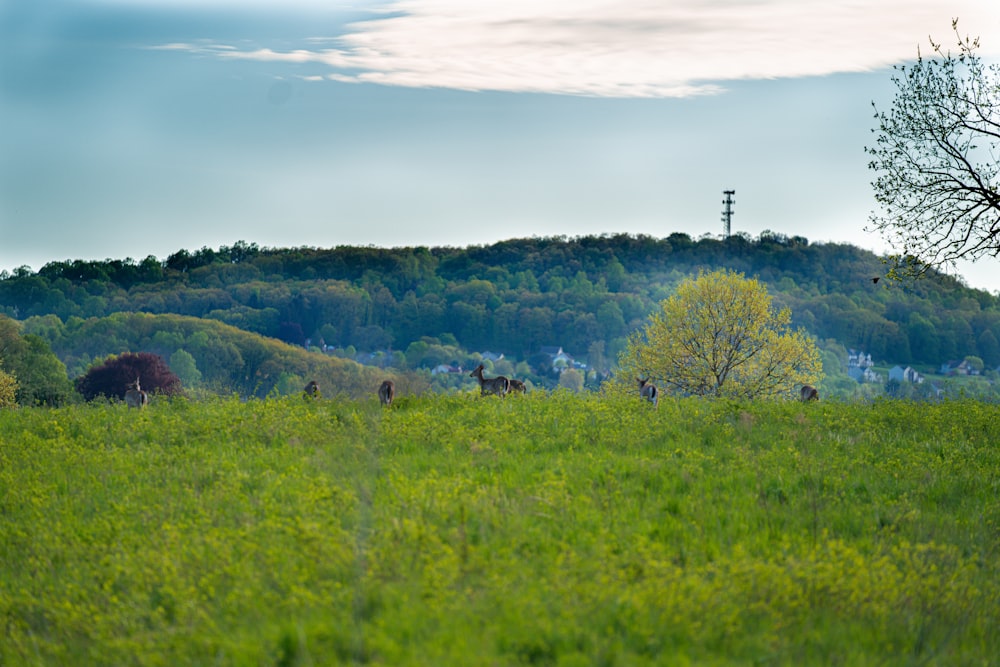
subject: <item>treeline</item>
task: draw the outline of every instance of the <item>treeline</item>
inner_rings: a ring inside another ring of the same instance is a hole
[[[183,391],[263,398],[270,395],[299,394],[308,380],[316,380],[325,396],[373,397],[382,379],[393,379],[405,393],[421,393],[428,389],[427,378],[399,369],[386,369],[362,365],[351,360],[311,351],[214,321],[170,314],[118,313],[104,318],[72,318],[67,324],[54,316],[31,317],[21,324],[0,314],[0,371],[15,377],[18,387],[17,402],[23,405],[59,405],[79,400],[68,378],[78,378],[110,357],[136,351],[158,355],[180,380]]]
[[[885,270],[875,254],[845,244],[811,244],[806,238],[765,232],[758,239],[738,234],[723,240],[708,237],[695,240],[681,233],[662,238],[621,234],[615,235],[518,239],[467,248],[262,248],[244,241],[217,249],[181,250],[162,261],[156,259],[50,262],[36,272],[27,267],[0,275],[0,311],[16,319],[52,315],[72,327],[80,320],[127,312],[181,315],[211,319],[300,346],[404,351],[422,340],[454,341],[463,350],[500,352],[517,359],[528,360],[543,346],[558,346],[578,358],[594,358],[609,367],[628,336],[680,281],[701,269],[730,268],[761,279],[778,304],[792,309],[793,325],[803,327],[819,339],[863,350],[879,361],[935,367],[948,360],[975,354],[990,368],[1000,365],[1000,302],[996,296],[968,288],[952,277],[939,274],[904,285],[871,281]]]

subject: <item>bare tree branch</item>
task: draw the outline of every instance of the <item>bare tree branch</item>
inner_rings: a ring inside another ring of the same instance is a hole
[[[957,19],[951,25],[958,39],[958,54],[953,54],[931,39],[934,56],[925,59],[922,55],[912,67],[900,66],[892,80],[898,88],[889,112],[875,111],[878,127],[875,145],[865,150],[872,157],[868,167],[877,174],[872,186],[881,211],[871,214],[868,230],[879,232],[897,251],[887,259],[893,278],[920,276],[930,269],[951,266],[959,259],[977,260],[987,256],[1000,256],[1000,66],[985,67],[976,52],[980,41],[959,35]]]

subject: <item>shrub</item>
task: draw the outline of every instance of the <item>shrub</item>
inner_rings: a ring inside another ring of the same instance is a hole
[[[123,399],[129,384],[139,377],[142,388],[147,392],[174,395],[182,392],[182,383],[160,356],[150,353],[124,353],[120,355],[108,357],[102,365],[91,368],[87,373],[76,380],[76,388],[88,401],[101,396]]]

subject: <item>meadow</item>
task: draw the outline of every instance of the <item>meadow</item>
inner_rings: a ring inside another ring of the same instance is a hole
[[[0,411],[0,665],[1000,665],[1000,407],[976,402],[750,403],[664,398],[657,410],[635,398],[560,392],[497,399],[469,394],[403,397],[388,411],[371,399],[156,400],[143,411],[107,404]]]

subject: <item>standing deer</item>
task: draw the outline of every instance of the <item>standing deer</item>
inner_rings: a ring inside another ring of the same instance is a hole
[[[488,379],[483,377],[484,365],[481,364],[470,373],[470,377],[475,377],[479,383],[481,390],[481,397],[490,394],[495,394],[503,399],[506,394],[510,392],[511,384],[509,380],[503,376]]]
[[[653,384],[649,383],[648,379],[637,379],[640,397],[641,398],[649,401],[656,407],[658,407],[658,388]]]
[[[389,380],[383,381],[378,390],[379,399],[382,405],[386,407],[391,407],[395,393],[395,386],[393,381]]]
[[[304,388],[303,393],[304,398],[309,399],[315,399],[320,397],[320,389],[318,384],[315,380],[311,380]]]
[[[514,379],[509,379],[509,390],[512,394],[516,392],[523,394],[527,393],[526,392],[526,387],[523,381],[518,380]]]
[[[147,405],[149,401],[147,393],[141,389],[138,375],[135,381],[128,383],[125,395],[125,400],[128,407],[140,409]]]
[[[810,385],[804,385],[800,391],[800,400],[804,402],[814,400],[818,401],[819,397],[818,390],[814,387]]]

